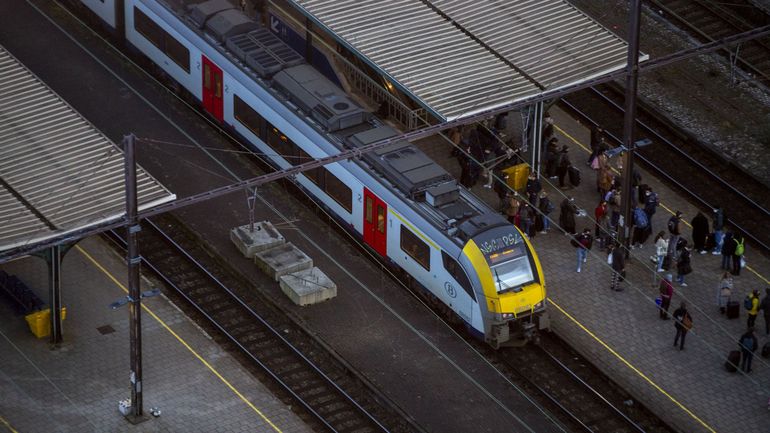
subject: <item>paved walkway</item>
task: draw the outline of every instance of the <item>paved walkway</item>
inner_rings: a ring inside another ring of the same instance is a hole
[[[63,269],[63,304],[68,311],[64,324],[64,345],[58,350],[50,351],[47,339],[36,339],[30,332],[23,316],[15,315],[7,302],[0,303],[0,405],[0,431],[37,432],[300,432],[311,430],[182,313],[163,297],[149,298],[142,318],[143,344],[144,408],[159,407],[162,414],[134,427],[118,413],[117,402],[130,396],[128,313],[126,307],[113,311],[107,305],[124,296],[126,269],[121,258],[112,252],[96,237],[83,241],[65,257]],[[17,275],[43,299],[47,299],[47,282],[44,261],[37,258],[27,258],[2,265],[4,271]]]
[[[676,286],[671,312],[686,298],[694,321],[694,329],[688,334],[685,351],[673,348],[675,329],[672,322],[659,319],[654,300],[658,293],[651,285],[653,265],[648,258],[655,251],[650,238],[642,249],[632,250],[633,259],[627,266],[628,279],[623,292],[610,291],[610,272],[605,253],[594,247],[581,273],[576,273],[576,252],[565,236],[554,230],[546,235],[537,234],[533,241],[543,264],[549,296],[553,330],[639,400],[680,431],[759,432],[770,431],[770,412],[767,407],[770,396],[770,360],[755,356],[751,375],[727,373],[723,366],[728,351],[737,349],[737,340],[746,328],[746,310],[738,320],[728,320],[719,314],[716,304],[716,288],[720,275],[721,256],[694,254],[692,260],[694,272],[687,276],[688,287]],[[569,144],[571,161],[581,169],[583,181],[578,188],[563,190],[544,184],[557,209],[551,214],[552,224],[558,222],[559,205],[565,194],[574,196],[579,207],[587,211],[588,217],[577,217],[577,231],[593,226],[593,210],[598,202],[593,171],[585,165],[590,132],[562,111],[552,108],[561,144]],[[665,230],[667,220],[675,210],[681,210],[688,224],[699,210],[642,169],[643,183],[650,184],[659,195],[662,203],[653,219],[653,231]],[[758,287],[763,294],[770,275],[770,261],[748,247],[746,253],[749,265],[735,280],[734,299],[742,300],[745,294]],[[459,168],[454,160],[448,158],[449,148],[432,140],[430,144],[420,144],[432,156],[459,177]],[[497,207],[497,195],[477,184],[472,190]],[[763,318],[759,316],[757,324],[760,347],[770,339],[765,335]],[[683,234],[689,240],[690,230],[687,226]]]

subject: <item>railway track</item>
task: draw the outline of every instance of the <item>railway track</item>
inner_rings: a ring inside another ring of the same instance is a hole
[[[544,334],[539,346],[531,345],[521,348],[509,348],[492,355],[501,370],[518,382],[524,381],[530,394],[535,397],[539,396],[540,403],[553,413],[561,415],[561,420],[570,431],[601,432],[632,432],[669,433],[674,432],[654,414],[639,403],[634,401],[627,393],[608,379],[591,364],[554,335]]]
[[[652,8],[662,14],[664,18],[683,29],[700,41],[706,43],[721,39],[725,37],[750,30],[757,27],[770,24],[770,18],[766,11],[754,5],[748,0],[732,0],[728,2],[717,2],[705,0],[647,0]],[[721,52],[737,66],[761,81],[765,86],[770,85],[770,38],[762,38],[742,43],[732,51],[723,48]]]
[[[707,216],[711,216],[710,209],[719,204],[725,207],[730,226],[744,234],[759,251],[770,252],[770,234],[765,223],[770,217],[770,212],[767,207],[768,188],[748,174],[742,169],[700,143],[697,139],[682,131],[674,124],[640,101],[637,108],[636,139],[649,138],[653,144],[637,149],[635,160],[642,163],[658,177],[672,184],[695,201]],[[615,145],[621,144],[622,136],[624,90],[619,86],[611,83],[571,94],[561,99],[562,106],[586,123],[602,125]]]
[[[413,432],[421,429],[320,344],[264,298],[254,302],[243,301],[240,294],[257,292],[248,283],[231,274],[173,217],[161,216],[156,223],[145,219],[138,238],[144,268],[152,271],[165,285],[164,292],[173,300],[187,303],[186,312],[215,332],[226,347],[244,354],[248,367],[255,368],[257,374],[268,381],[271,388],[298,412],[313,428],[339,432]],[[109,238],[122,248],[125,244],[122,237],[113,232]]]

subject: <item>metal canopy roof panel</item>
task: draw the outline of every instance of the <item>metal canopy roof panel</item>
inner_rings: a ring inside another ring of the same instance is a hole
[[[429,0],[434,6],[547,90],[581,82],[597,76],[624,68],[627,61],[627,43],[564,0]],[[640,61],[648,57],[642,55]]]
[[[124,164],[122,151],[83,118],[4,49],[0,45],[0,251],[24,245],[29,245],[100,222],[118,220],[125,215],[125,195]],[[140,167],[137,172],[139,208],[143,209],[172,200],[176,197]]]
[[[523,76],[483,47],[420,0],[291,0],[299,9],[356,51],[374,66],[384,72],[394,83],[413,95],[427,108],[443,119],[448,120],[466,116],[536,94],[540,91]]]

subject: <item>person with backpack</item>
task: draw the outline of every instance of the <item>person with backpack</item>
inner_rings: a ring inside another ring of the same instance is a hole
[[[750,325],[746,332],[740,337],[738,342],[740,347],[741,355],[741,368],[746,373],[751,373],[751,365],[753,357],[753,353],[756,351],[758,344],[757,338],[754,334],[754,328]]]
[[[679,308],[674,311],[673,315],[676,332],[674,343],[675,348],[679,342],[680,351],[684,349],[685,339],[687,333],[692,327],[693,322],[692,317],[686,307],[686,302],[682,301]]]
[[[649,222],[646,214],[641,207],[635,207],[633,210],[633,229],[631,241],[631,249],[638,248],[642,248],[642,244],[646,241]]]
[[[701,254],[706,254],[706,243],[709,233],[709,224],[707,219],[700,210],[691,222],[692,230],[692,238],[695,252],[696,250]]]
[[[581,265],[587,262],[587,255],[588,251],[592,248],[593,239],[590,228],[584,228],[583,232],[575,237],[575,245],[577,252],[577,265],[576,272],[579,273],[581,272]]]
[[[661,300],[660,311],[659,309],[660,318],[664,320],[669,320],[670,318],[668,312],[671,300],[674,292],[674,288],[672,282],[672,274],[666,274],[665,278],[661,280],[659,287],[659,291]]]
[[[766,294],[763,298],[760,303],[759,309],[763,312],[763,315],[765,323],[766,335],[770,335],[770,288],[766,288]]]
[[[714,240],[715,244],[714,249],[712,252],[713,255],[720,255],[723,243],[723,231],[726,220],[725,214],[720,205],[716,205],[715,209],[713,211],[714,215],[713,218],[713,222]]]
[[[759,289],[754,289],[751,294],[746,296],[744,300],[744,308],[748,310],[747,327],[753,328],[755,325],[756,319],[759,312],[760,301],[759,296]]]
[[[685,281],[685,276],[692,272],[691,261],[691,248],[687,246],[687,242],[683,240],[684,246],[679,256],[677,263],[677,280],[680,286],[687,287],[687,283]]]
[[[733,242],[735,243],[735,249],[734,253],[732,257],[732,274],[736,276],[740,275],[741,266],[741,262],[743,258],[745,251],[745,247],[744,245],[745,239],[741,234],[736,233],[733,238]]]
[[[722,257],[721,269],[728,271],[731,271],[732,261],[733,263],[733,257],[737,244],[733,240],[733,234],[728,227],[724,233],[721,251]]]

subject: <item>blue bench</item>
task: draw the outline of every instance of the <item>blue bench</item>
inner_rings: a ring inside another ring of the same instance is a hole
[[[25,315],[38,311],[46,307],[46,304],[16,276],[7,274],[5,271],[0,270],[0,289],[7,294],[10,298],[16,302],[18,308],[20,308],[22,313]]]

